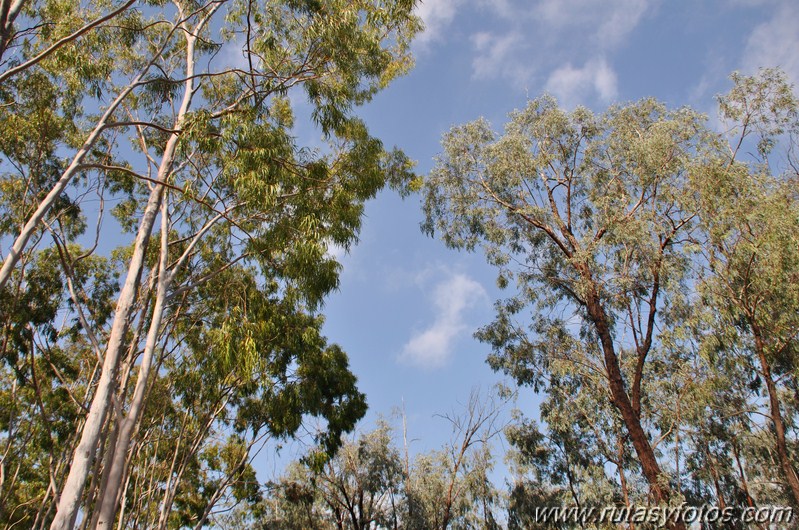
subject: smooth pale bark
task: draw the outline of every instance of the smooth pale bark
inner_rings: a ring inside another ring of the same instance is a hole
[[[107,414],[112,404],[112,395],[116,388],[116,376],[120,358],[128,328],[130,315],[135,301],[144,264],[144,257],[154,223],[158,213],[163,192],[163,187],[157,185],[153,190],[144,211],[136,239],[125,283],[118,298],[114,319],[109,337],[100,377],[81,436],[80,441],[73,455],[72,462],[61,496],[51,530],[73,530],[84,486],[96,452],[102,428]]]
[[[5,53],[14,33],[13,24],[23,7],[25,0],[0,0],[0,60]]]
[[[108,452],[110,448],[115,447],[119,432],[119,422],[110,422],[103,432],[99,447],[107,447],[105,457],[96,459],[92,480],[87,493],[84,497],[83,505],[85,512],[89,513],[89,507],[98,502],[107,486],[109,466],[104,464],[109,458]],[[138,347],[139,342],[145,323],[145,319],[140,319],[137,327],[133,333],[128,350],[122,360],[118,374],[119,382],[115,398],[115,417],[121,417],[121,405],[124,401],[132,368],[138,356],[134,354]],[[87,530],[95,527],[100,512],[96,510],[91,519],[87,516],[80,526],[80,530]],[[148,293],[156,291],[157,274],[152,274],[146,288]],[[146,297],[142,314],[147,315],[150,311],[151,297]],[[107,446],[104,438],[108,437]]]
[[[0,269],[0,289],[5,285],[18,262],[24,249],[44,218],[56,202],[58,198],[82,167],[82,163],[87,154],[92,150],[102,134],[111,124],[111,119],[114,113],[125,99],[140,83],[164,48],[169,39],[168,37],[161,48],[135,78],[131,83],[124,88],[103,114],[82,146],[73,158],[70,164],[24,225],[14,242]]]
[[[215,216],[194,238],[191,243],[176,264],[172,271],[168,271],[168,206],[165,198],[162,202],[161,225],[161,249],[156,299],[135,388],[128,413],[119,426],[120,435],[113,447],[109,447],[108,461],[110,468],[107,475],[108,480],[99,502],[100,506],[96,529],[112,528],[119,505],[120,493],[127,470],[128,458],[128,448],[135,434],[144,405],[150,373],[159,335],[169,288],[177,272],[196,244],[202,237],[222,215]],[[175,123],[175,129],[179,130],[185,115],[189,108],[194,90],[193,82],[195,59],[194,55],[196,38],[213,11],[198,24],[193,34],[187,31],[186,81],[183,101]],[[161,167],[171,167],[174,156],[174,150],[178,136],[173,134],[171,148],[166,150]]]
[[[87,476],[97,449],[101,430],[111,403],[111,398],[116,388],[116,375],[130,317],[144,266],[144,257],[166,187],[156,183],[151,193],[142,217],[125,283],[118,300],[99,383],[78,445],[76,449],[51,530],[73,530],[78,508]],[[185,31],[187,46],[187,78],[182,102],[175,121],[175,130],[179,129],[190,106],[194,92],[193,78],[196,35],[213,12],[212,10],[199,24],[195,32]],[[170,174],[179,137],[173,133],[167,141],[158,174],[158,181],[165,184]]]
[[[119,425],[119,434],[114,444],[109,445],[107,463],[110,467],[107,476],[107,482],[99,500],[100,508],[96,528],[101,529],[111,528],[114,521],[120,492],[126,470],[127,450],[144,405],[144,400],[155,351],[157,346],[168,288],[170,283],[171,275],[167,270],[168,264],[168,242],[167,201],[165,197],[162,203],[161,226],[161,248],[156,298],[150,325],[129,411]]]
[[[171,271],[167,271],[168,265],[168,223],[161,222],[161,249],[156,299],[136,384],[128,413],[118,426],[119,434],[108,447],[106,457],[110,463],[104,474],[104,480],[100,496],[100,509],[89,528],[110,528],[113,524],[116,511],[120,508],[122,487],[125,480],[130,459],[128,454],[130,442],[137,435],[141,414],[143,410],[155,351],[170,287],[173,279],[200,240],[215,223],[223,217],[221,213],[210,220],[193,238]],[[167,198],[162,203],[162,219],[168,219]]]
[[[171,465],[164,488],[164,494],[161,501],[158,522],[155,528],[159,530],[167,530],[169,515],[184,473],[189,462],[200,448],[207,432],[214,420],[227,406],[231,395],[229,393],[216,403],[216,408],[205,417],[202,425],[192,440],[184,455],[179,458],[179,453],[181,449],[179,438],[174,451]]]

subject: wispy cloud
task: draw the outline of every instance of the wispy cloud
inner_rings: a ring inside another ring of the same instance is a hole
[[[413,336],[405,345],[399,357],[401,361],[427,369],[439,368],[445,365],[451,356],[456,339],[469,329],[465,320],[465,312],[487,298],[486,290],[478,283],[463,273],[455,273],[445,280],[437,284],[432,295],[432,300],[435,310],[435,314],[432,324]]]
[[[518,60],[515,56],[516,51],[523,46],[523,36],[517,32],[513,32],[500,35],[487,32],[474,33],[471,38],[475,51],[473,62],[473,76],[478,79],[484,79],[502,77],[509,79],[520,85],[525,83],[532,73],[532,69],[523,62]]]
[[[423,0],[415,7],[415,12],[423,21],[425,28],[423,32],[416,37],[416,43],[422,46],[428,45],[431,42],[443,39],[443,34],[448,28],[455,16],[460,0]]]
[[[548,79],[548,89],[579,103],[583,102],[582,98],[597,97],[605,102],[616,97],[616,75],[604,57],[608,57],[625,42],[646,16],[653,12],[662,0],[608,0],[601,2],[594,0],[540,0],[533,3],[510,0],[472,0],[477,6],[494,18],[494,23],[488,28],[473,32],[471,36],[473,51],[473,78],[478,79],[502,78],[525,88],[539,78]],[[582,62],[582,67],[572,66]]]
[[[569,38],[588,38],[594,45],[604,49],[609,49],[621,43],[638,24],[646,12],[656,3],[652,0],[607,0],[600,2],[593,0],[542,0],[535,5],[533,12],[535,18],[545,27],[552,31],[559,33],[568,28],[580,28],[580,32],[576,33],[568,32]]]
[[[755,27],[749,36],[742,60],[741,68],[747,73],[755,73],[759,67],[780,67],[795,84],[799,84],[799,30],[799,5],[793,0],[779,0],[777,4],[772,17],[765,22]]]
[[[575,68],[571,64],[567,64],[557,69],[549,76],[545,89],[557,97],[560,103],[566,107],[571,108],[584,101],[590,96],[596,95],[604,102],[611,102],[617,95],[617,77],[614,70],[608,64],[604,58],[595,58],[587,62],[580,68]]]

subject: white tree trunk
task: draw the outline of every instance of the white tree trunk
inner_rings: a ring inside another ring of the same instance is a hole
[[[133,305],[135,301],[144,264],[144,257],[154,223],[157,216],[163,192],[163,186],[156,186],[153,190],[143,213],[125,283],[120,293],[107,346],[100,377],[81,436],[80,441],[73,455],[69,473],[63,488],[51,530],[73,530],[84,486],[96,452],[103,424],[112,401],[112,395],[116,387],[116,375]]]
[[[110,444],[108,450],[108,462],[109,468],[107,483],[99,500],[100,509],[96,529],[110,529],[113,525],[118,504],[119,493],[124,479],[129,445],[142,410],[153,359],[158,341],[171,274],[167,271],[168,263],[168,222],[167,201],[165,197],[162,202],[161,225],[161,248],[156,299],[135,388],[129,411],[119,426],[119,435],[114,444]]]
[[[76,449],[51,530],[73,530],[81,497],[91,464],[97,450],[100,434],[105,417],[111,405],[111,397],[116,387],[116,374],[132,309],[138,290],[139,283],[144,266],[144,257],[166,187],[155,183],[142,217],[124,287],[120,293],[99,381],[79,444]],[[179,130],[190,107],[194,91],[195,44],[197,36],[215,9],[211,9],[192,32],[183,27],[186,38],[186,78],[182,102],[175,120],[175,131]],[[170,176],[179,136],[173,132],[166,144],[158,173],[158,182],[165,183]],[[113,488],[109,476],[109,488],[119,492],[119,483]],[[98,501],[102,507],[105,502],[105,495]],[[127,451],[124,447],[121,451],[124,457]],[[116,498],[114,494],[113,501],[115,507]],[[110,458],[108,464],[113,465]]]

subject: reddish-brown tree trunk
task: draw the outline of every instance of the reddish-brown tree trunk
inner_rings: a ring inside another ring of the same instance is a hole
[[[607,315],[601,303],[596,289],[592,285],[586,298],[586,307],[589,318],[594,327],[600,340],[607,374],[612,403],[619,412],[626,427],[640,464],[644,475],[647,480],[654,501],[659,504],[668,504],[672,496],[647,435],[641,424],[640,417],[634,409],[626,390],[619,360],[614,347]],[[668,526],[674,530],[685,530],[685,525],[681,522],[671,521]]]
[[[756,353],[761,365],[761,371],[766,384],[769,397],[769,404],[773,430],[776,441],[776,448],[783,474],[787,482],[795,504],[799,507],[799,477],[790,457],[786,440],[786,431],[784,421],[782,417],[778,396],[778,389],[772,377],[770,364],[765,353],[765,346],[760,329],[756,322],[751,322],[755,343]]]

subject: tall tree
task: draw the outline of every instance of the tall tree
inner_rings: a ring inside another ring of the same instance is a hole
[[[221,359],[221,375],[212,383],[226,390],[219,403],[236,411],[216,414],[194,432],[196,448],[187,455],[179,438],[172,449],[180,467],[195,461],[209,433],[236,424],[244,447],[264,433],[277,437],[296,434],[305,413],[325,419],[327,431],[318,440],[330,453],[364,411],[364,401],[347,366],[346,354],[320,336],[322,299],[337,286],[338,264],[325,252],[331,243],[347,247],[356,239],[364,202],[387,184],[404,186],[410,165],[401,152],[387,152],[356,117],[354,110],[410,66],[408,43],[420,23],[411,13],[413,2],[260,2],[231,0],[206,2],[180,1],[137,9],[129,2],[106,11],[117,18],[112,23],[91,11],[51,2],[29,4],[26,20],[44,20],[63,12],[74,15],[72,27],[53,25],[58,35],[42,30],[19,58],[26,71],[2,79],[3,152],[9,161],[3,184],[4,233],[17,237],[4,263],[0,287],[16,305],[4,309],[4,360],[16,371],[24,351],[9,338],[26,327],[50,325],[61,314],[80,321],[70,336],[54,330],[50,342],[90,354],[98,364],[62,383],[84,387],[76,433],[56,450],[65,454],[45,496],[58,501],[51,528],[73,528],[80,512],[83,527],[109,528],[117,518],[141,450],[137,443],[154,385],[192,368],[191,360],[203,348]],[[110,233],[103,206],[111,198],[117,223],[133,240],[117,251],[119,289],[100,289],[103,299],[94,304],[84,291],[100,280],[76,280],[74,272],[95,255],[101,235]],[[70,281],[44,285],[56,302],[54,309],[26,314],[21,305],[38,306],[40,301],[28,294],[37,257],[47,249],[48,237],[59,251],[61,273]],[[291,94],[303,90],[307,100],[300,112],[328,146],[314,150],[296,144]],[[73,244],[88,228],[82,201],[95,193],[99,200],[93,247],[78,250]],[[182,475],[175,468],[164,476],[166,496],[158,525],[163,527]],[[18,136],[21,125],[41,133]],[[9,381],[9,392],[18,399],[17,387]]]
[[[701,203],[702,237],[698,246],[707,273],[699,286],[706,302],[716,312],[712,324],[713,334],[704,340],[724,342],[741,364],[755,367],[755,381],[763,386],[767,402],[766,411],[782,478],[793,504],[799,507],[799,477],[797,473],[795,449],[791,450],[789,433],[795,422],[799,334],[799,245],[796,240],[799,227],[799,205],[796,191],[799,180],[796,157],[796,136],[799,132],[799,101],[782,73],[765,69],[756,76],[732,75],[734,85],[729,93],[719,98],[721,115],[730,128],[730,160],[723,179],[696,182],[697,196]]]
[[[426,231],[439,231],[448,246],[472,250],[481,244],[489,262],[499,268],[501,286],[516,278],[519,294],[498,305],[498,318],[478,335],[495,349],[490,364],[513,375],[519,383],[546,387],[546,377],[558,363],[567,363],[602,378],[605,395],[624,427],[624,441],[631,443],[654,502],[667,503],[675,499],[672,478],[660,462],[653,437],[658,436],[657,413],[665,404],[648,401],[649,377],[660,356],[657,324],[669,311],[670,299],[681,290],[686,263],[681,240],[691,227],[696,212],[685,210],[678,198],[689,174],[703,169],[719,147],[703,126],[701,116],[687,109],[669,111],[653,100],[612,108],[600,117],[581,107],[567,114],[548,96],[531,101],[525,110],[513,113],[503,136],[497,137],[483,119],[454,129],[443,138],[444,151],[425,182]],[[516,318],[529,310],[528,325],[517,324]],[[588,390],[579,385],[572,387],[575,399]]]

